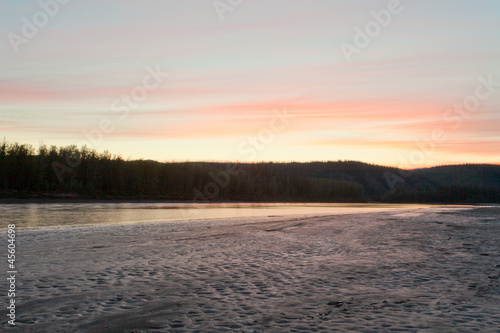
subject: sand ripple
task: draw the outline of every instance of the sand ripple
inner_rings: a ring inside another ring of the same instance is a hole
[[[347,331],[368,332],[499,332],[500,322],[500,219],[499,208],[482,208],[473,210],[425,209],[416,213],[411,211],[335,216],[296,216],[247,218],[190,222],[35,229],[20,231],[18,235],[19,263],[18,325],[11,332],[335,332]]]

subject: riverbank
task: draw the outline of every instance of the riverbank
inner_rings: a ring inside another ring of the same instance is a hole
[[[494,332],[500,325],[500,252],[500,208],[456,209],[449,208],[406,209],[365,214],[270,216],[163,223],[147,223],[123,225],[96,225],[73,227],[46,227],[22,230],[17,233],[18,267],[17,326],[11,332],[73,331],[86,332],[272,332],[395,331]]]

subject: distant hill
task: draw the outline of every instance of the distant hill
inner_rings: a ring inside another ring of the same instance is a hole
[[[52,197],[69,199],[82,198],[186,200],[219,201],[285,201],[318,202],[361,202],[372,201],[395,202],[478,203],[500,203],[500,166],[469,164],[437,167],[408,171],[396,168],[351,161],[296,163],[240,163],[236,164],[205,162],[163,163],[150,160],[125,161],[120,156],[112,156],[109,152],[99,153],[88,148],[46,146],[42,145],[36,150],[31,145],[3,142],[0,146],[0,196],[22,198],[48,198]]]
[[[491,187],[498,189],[500,189],[500,165],[476,164],[465,164],[463,165],[456,165],[442,166],[419,170],[418,169],[415,173],[427,179],[437,185],[445,185],[449,186],[454,185],[468,186]]]

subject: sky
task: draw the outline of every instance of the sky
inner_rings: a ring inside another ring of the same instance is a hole
[[[0,2],[0,136],[11,142],[64,146],[71,145],[86,146],[101,152],[107,150],[124,158],[166,161],[235,161],[244,162],[353,160],[405,168],[464,163],[500,163],[500,2],[496,0],[372,0],[356,1],[322,0],[179,0],[153,1],[109,0],[98,2],[75,0],[10,0]]]

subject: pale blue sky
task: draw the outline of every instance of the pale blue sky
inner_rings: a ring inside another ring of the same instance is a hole
[[[58,11],[38,33],[15,51],[9,40],[13,35],[22,36],[23,17],[30,21],[43,10],[37,1],[2,1],[0,8],[0,134],[11,141],[63,145],[84,143],[100,151],[108,149],[125,157],[167,160],[246,160],[250,157],[237,149],[267,127],[275,110],[286,109],[296,117],[257,154],[256,160],[300,161],[349,159],[389,165],[412,167],[445,163],[476,162],[500,163],[500,87],[467,117],[461,116],[459,125],[444,118],[449,108],[473,94],[479,83],[478,77],[491,75],[496,82],[500,82],[500,2],[491,0],[461,1],[400,1],[402,9],[380,33],[348,63],[340,47],[341,42],[354,44],[355,30],[374,20],[370,12],[387,10],[389,1],[324,1],[244,0],[220,19],[212,1],[103,1],[98,3],[75,0],[60,6]],[[168,77],[123,118],[112,111],[111,104],[143,82],[148,66],[168,72]],[[418,149],[418,142],[428,140],[436,128],[442,128],[448,135],[418,166],[402,162]],[[90,142],[84,133],[98,130],[103,118],[112,121],[114,130],[104,134],[98,144]]]

